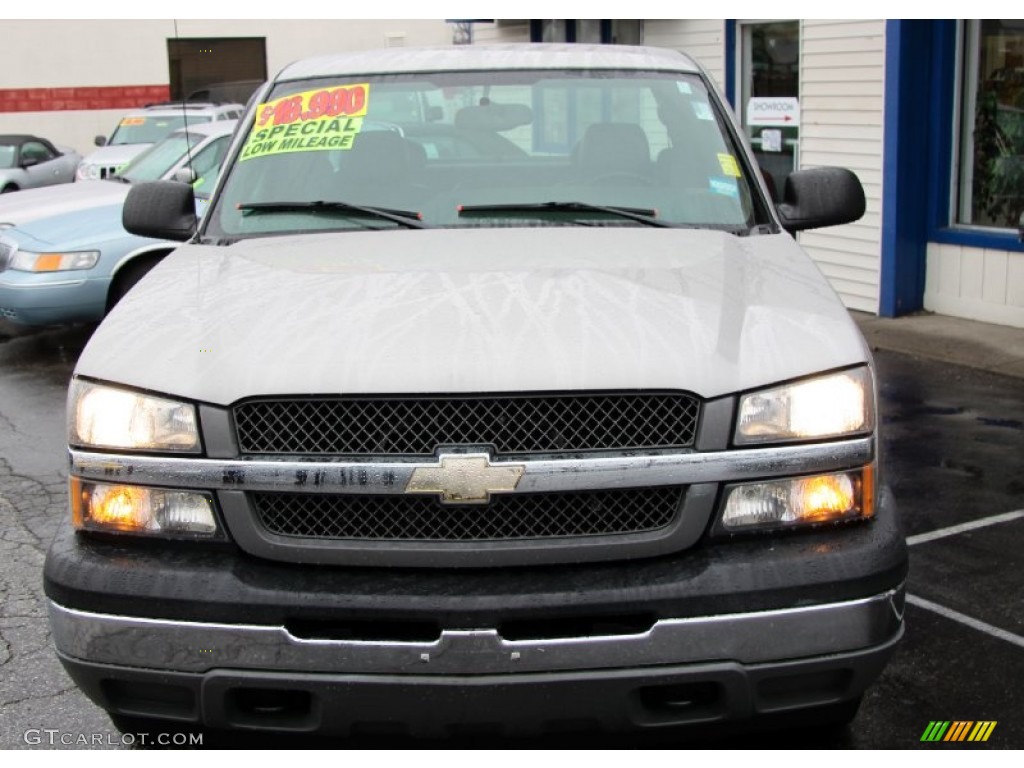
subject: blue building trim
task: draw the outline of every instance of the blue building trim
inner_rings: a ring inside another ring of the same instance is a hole
[[[736,112],[736,19],[726,19],[724,28],[725,44],[725,60],[724,64],[725,78],[725,95],[731,107]]]
[[[928,226],[928,195],[922,187],[929,165],[928,132],[921,119],[945,119],[936,115],[929,101],[931,77],[930,73],[932,34],[931,22],[916,20],[888,20],[886,24],[885,55],[880,286],[879,315],[891,317],[923,308]]]
[[[948,229],[950,218],[950,194],[954,163],[953,145],[955,113],[956,50],[957,30],[955,21],[934,21],[932,38],[930,100],[933,105],[928,127],[929,152],[928,165],[928,237],[931,241],[942,229]]]
[[[929,234],[929,242],[959,245],[973,248],[1020,252],[1024,252],[1024,245],[1014,230],[1000,230],[960,227],[937,228]]]

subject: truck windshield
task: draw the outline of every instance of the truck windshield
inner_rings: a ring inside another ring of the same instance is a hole
[[[695,226],[742,232],[769,221],[749,178],[747,163],[699,74],[607,70],[551,71],[483,71],[321,79],[283,83],[260,104],[205,224],[204,235],[229,238],[310,231],[401,227],[401,223],[344,214],[345,205],[414,212],[427,227],[562,226]]]
[[[129,117],[123,118],[109,140],[108,145],[113,146],[129,144],[149,144],[154,143],[165,137],[172,131],[190,124],[197,124],[211,121],[211,117],[202,115],[183,114],[179,115],[152,116],[148,117]]]

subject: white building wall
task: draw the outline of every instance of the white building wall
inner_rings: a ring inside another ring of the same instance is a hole
[[[816,262],[848,307],[874,313],[878,311],[880,277],[885,31],[885,20],[862,21],[803,20],[800,32],[801,57],[800,78],[801,121],[800,130],[800,168],[831,165],[849,168],[858,176],[865,190],[867,210],[863,218],[852,224],[801,233],[800,242]]]
[[[0,89],[78,88],[90,86],[160,85],[169,83],[167,40],[176,37],[265,37],[268,76],[295,60],[321,54],[401,45],[410,46],[447,45],[452,42],[452,26],[440,20],[178,20],[176,29],[173,20],[46,20],[3,20],[4,46],[0,46]],[[37,133],[59,144],[70,145],[85,155],[94,149],[93,139],[96,134],[109,135],[125,109],[0,112],[0,133]]]
[[[947,315],[1024,328],[1024,253],[974,248],[950,244],[928,243],[924,306],[928,310]]]

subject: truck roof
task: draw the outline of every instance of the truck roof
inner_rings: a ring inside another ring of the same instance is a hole
[[[506,44],[417,48],[395,48],[333,54],[301,60],[286,66],[274,80],[285,81],[333,75],[378,74],[501,69],[505,70],[570,69],[623,69],[698,72],[699,68],[690,58],[675,50],[661,48],[607,45]]]

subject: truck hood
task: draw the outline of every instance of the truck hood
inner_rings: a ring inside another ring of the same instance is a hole
[[[84,162],[91,165],[112,166],[116,167],[126,163],[146,149],[152,146],[152,143],[135,143],[129,144],[109,145],[96,149],[85,158]]]
[[[119,204],[123,202],[130,188],[128,184],[110,181],[80,181],[6,194],[0,197],[0,224],[6,223],[15,226],[22,226],[38,219],[73,212],[98,206]]]
[[[243,240],[229,247],[184,246],[167,258],[124,299],[97,330],[80,359],[75,373],[221,406],[254,395],[654,389],[682,389],[710,398],[865,361],[869,355],[857,328],[817,268],[788,235],[735,236],[717,231],[671,229],[550,227],[365,231]]]

